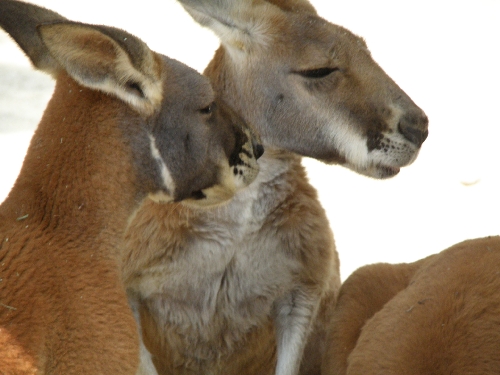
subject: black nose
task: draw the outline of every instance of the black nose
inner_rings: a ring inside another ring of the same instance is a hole
[[[252,141],[253,150],[255,158],[258,159],[262,156],[264,152],[264,148],[261,144],[254,141],[253,143]]]
[[[423,112],[419,114],[405,114],[400,121],[398,125],[398,129],[401,134],[408,140],[417,146],[420,147],[426,139],[428,135],[428,118]]]

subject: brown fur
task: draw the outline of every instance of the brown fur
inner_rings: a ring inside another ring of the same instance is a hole
[[[0,343],[0,368],[4,374],[57,374],[108,373],[133,374],[138,363],[136,326],[127,304],[117,263],[119,238],[126,225],[134,198],[129,190],[121,188],[135,183],[129,170],[130,156],[118,141],[121,136],[113,118],[124,108],[106,95],[85,89],[67,77],[59,77],[54,95],[35,135],[15,186],[0,208],[0,273],[2,280],[0,288]],[[96,138],[94,126],[71,126],[79,116],[85,116],[90,123],[98,117],[102,135]],[[113,200],[101,199],[104,192],[113,196]],[[101,170],[106,170],[106,178],[102,179]],[[115,160],[124,160],[123,166]],[[93,107],[92,113],[85,109]],[[86,145],[84,150],[78,144]]]
[[[329,375],[358,374],[437,374],[441,375],[462,374],[496,374],[500,372],[500,359],[498,355],[498,346],[500,342],[500,270],[500,237],[489,237],[462,242],[440,253],[411,264],[377,264],[364,267],[354,273],[342,287],[329,338],[329,347],[324,359],[323,374]]]
[[[143,42],[122,30],[71,22],[50,11],[30,4],[7,0],[0,2],[0,25],[18,41],[35,65],[53,74],[56,79],[55,90],[30,144],[22,169],[9,195],[0,207],[0,373],[5,375],[44,374],[135,374],[139,363],[139,337],[136,322],[128,303],[121,272],[121,247],[126,227],[141,202],[149,196],[166,201],[187,198],[191,205],[204,206],[207,199],[220,204],[230,197],[240,179],[247,178],[241,184],[251,183],[258,169],[253,169],[260,146],[250,130],[232,111],[214,108],[210,114],[203,108],[214,101],[214,94],[208,80],[186,66],[150,51]],[[184,149],[190,146],[206,158],[191,159]],[[205,195],[205,199],[192,198],[193,191]],[[226,190],[222,195],[210,194],[215,191]],[[180,143],[182,152],[176,152],[175,145]],[[173,159],[178,167],[169,168]],[[179,120],[182,131],[174,127]],[[175,171],[185,171],[180,177]]]
[[[198,22],[213,29],[223,43],[205,72],[225,98],[260,132],[267,151],[259,161],[261,171],[255,182],[240,192],[226,206],[203,212],[195,212],[180,206],[159,207],[149,202],[139,210],[126,235],[124,272],[130,298],[142,327],[142,338],[151,355],[143,355],[143,364],[153,362],[159,374],[267,374],[290,375],[319,373],[325,340],[324,327],[328,324],[340,285],[337,253],[328,221],[314,189],[308,182],[298,154],[340,164],[371,177],[384,178],[393,176],[416,158],[420,146],[427,135],[427,117],[372,59],[362,39],[342,28],[322,20],[307,1],[266,1],[224,0],[215,2],[182,0],[184,6]]]

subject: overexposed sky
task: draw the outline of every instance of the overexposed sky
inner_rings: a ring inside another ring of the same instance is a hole
[[[500,160],[500,118],[497,112],[500,105],[500,0],[445,1],[357,0],[342,1],[318,0],[312,2],[322,17],[348,28],[365,38],[376,60],[427,114],[430,120],[430,134],[416,162],[391,180],[378,181],[359,176],[338,166],[327,166],[313,160],[305,160],[312,184],[318,189],[335,235],[344,278],[357,267],[367,263],[412,261],[445,248],[464,239],[500,233],[500,176],[497,165]],[[211,32],[196,25],[174,0],[144,0],[137,4],[107,0],[89,0],[80,3],[60,0],[34,1],[71,19],[120,27],[140,37],[153,49],[183,62],[202,72],[219,43]],[[8,37],[1,33],[0,42],[0,201],[6,196],[19,171],[30,137],[51,94],[52,82],[49,77],[31,70],[27,60]]]

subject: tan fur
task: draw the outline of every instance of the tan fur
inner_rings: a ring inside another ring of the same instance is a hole
[[[143,339],[152,356],[143,356],[143,363],[155,362],[159,374],[268,374],[289,375],[302,374],[318,374],[325,341],[324,327],[328,324],[340,284],[337,253],[325,213],[318,201],[315,189],[308,184],[299,154],[342,165],[374,178],[390,178],[415,159],[427,133],[427,117],[373,61],[363,41],[346,30],[322,20],[306,0],[276,1],[223,0],[215,2],[192,0],[181,0],[182,4],[198,22],[212,29],[223,42],[206,71],[214,86],[260,133],[267,151],[259,161],[261,171],[254,183],[240,192],[224,207],[198,213],[181,206],[158,207],[149,201],[139,210],[126,235],[124,272],[131,302],[141,323]]]
[[[324,212],[316,198],[316,193],[306,182],[304,171],[297,157],[288,156],[285,162],[291,167],[291,172],[278,181],[273,180],[267,188],[282,190],[283,201],[268,214],[265,208],[265,223],[252,234],[239,234],[238,223],[219,223],[226,216],[238,215],[230,205],[211,211],[192,211],[180,205],[171,206],[167,209],[149,202],[137,214],[133,223],[134,231],[127,234],[128,266],[125,270],[126,283],[132,289],[142,291],[142,287],[136,284],[165,274],[177,280],[176,267],[191,263],[192,256],[206,258],[206,275],[200,274],[205,268],[204,261],[185,270],[201,280],[200,288],[213,277],[220,279],[220,293],[208,289],[204,297],[187,290],[185,297],[168,302],[174,304],[169,314],[180,323],[176,325],[163,321],[164,317],[157,315],[157,303],[162,301],[162,295],[141,295],[141,314],[146,345],[152,351],[160,373],[214,373],[237,374],[260,366],[258,373],[273,373],[275,365],[275,339],[269,303],[282,295],[281,278],[290,279],[289,268],[297,269],[297,274],[293,278],[305,286],[307,293],[318,298],[329,295],[324,291],[335,291],[339,288],[334,266],[339,263],[333,248],[333,241]],[[204,254],[204,250],[190,247],[189,243],[202,243],[215,241],[214,251],[229,261],[227,265],[223,263],[215,271],[210,263],[211,254]],[[281,233],[275,254],[270,258],[264,238],[275,232]],[[228,299],[234,288],[239,289],[249,299],[235,306]],[[177,281],[162,285],[165,296],[175,293],[177,288],[182,287]],[[232,232],[235,236],[234,241],[240,244],[246,251],[223,246]],[[251,204],[253,210],[263,210],[267,201],[265,194],[258,199],[265,204]],[[248,235],[257,247],[253,248],[244,242]],[[302,245],[303,238],[308,240],[308,250],[304,251]],[[240,276],[238,285],[234,285],[233,273]],[[263,281],[252,280],[252,275],[261,275]],[[253,259],[248,262],[244,259],[248,251]],[[257,296],[253,291],[254,286],[262,290]],[[203,311],[206,307],[216,311]],[[224,285],[225,276],[228,284]],[[163,284],[163,279],[156,280]]]
[[[211,188],[227,184],[230,191],[236,190],[236,184],[250,184],[257,173],[256,158],[260,147],[249,128],[220,102],[220,108],[209,113],[203,108],[214,101],[214,94],[207,80],[190,68],[150,51],[144,43],[122,30],[71,22],[52,12],[30,4],[7,0],[0,2],[0,25],[18,41],[34,64],[56,76],[55,90],[30,144],[21,172],[9,195],[0,207],[0,373],[5,375],[44,374],[135,374],[139,363],[139,337],[136,322],[128,303],[121,275],[121,246],[125,229],[140,203],[150,195],[161,195],[163,199],[189,199],[191,206],[224,202],[209,193]],[[198,148],[207,159],[192,160],[183,147]],[[179,132],[174,126],[180,117],[183,131]],[[89,51],[83,59],[78,52],[79,47]],[[124,71],[129,73],[125,82],[120,77]],[[182,152],[175,152],[175,143],[180,144]],[[183,174],[178,176],[173,160]],[[246,162],[245,168],[239,165],[243,157]],[[123,97],[136,97],[132,102]]]
[[[500,340],[500,251],[500,237],[489,237],[462,242],[440,253],[411,264],[377,264],[364,267],[354,273],[342,286],[330,333],[328,350],[325,356],[322,373],[327,375],[360,374],[410,374],[414,375],[435,374],[445,375],[458,374],[498,374],[500,370],[498,347]]]

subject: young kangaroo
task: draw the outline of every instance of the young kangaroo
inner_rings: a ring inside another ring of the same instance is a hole
[[[500,346],[500,237],[489,237],[462,242],[442,252],[410,264],[374,264],[360,268],[349,277],[341,288],[337,307],[333,316],[328,348],[325,353],[322,374],[329,375],[364,374],[368,375],[397,374],[426,375],[430,374],[449,375],[500,374],[499,344]]]
[[[176,205],[162,206],[147,201],[138,212],[126,233],[125,281],[129,289],[129,295],[140,316],[144,342],[159,374],[298,374],[302,359],[301,374],[318,373],[324,344],[324,329],[333,308],[340,284],[337,255],[328,222],[314,189],[307,181],[299,154],[342,165],[364,175],[379,178],[393,177],[403,167],[414,161],[427,134],[427,117],[372,59],[364,41],[343,28],[329,23],[318,16],[306,0],[222,0],[218,1],[180,0],[187,11],[200,23],[212,29],[223,43],[205,72],[226,99],[260,131],[266,152],[260,160],[261,172],[254,183],[238,193],[227,206],[198,213]]]
[[[148,197],[161,201],[184,200],[194,207],[219,204],[230,198],[236,190],[252,182],[258,171],[256,159],[263,150],[244,123],[218,101],[207,79],[184,65],[151,51],[141,40],[119,29],[71,22],[53,12],[30,4],[9,0],[0,0],[0,26],[8,32],[21,47],[36,67],[52,74],[56,80],[55,90],[32,140],[19,176],[9,195],[0,207],[0,373],[9,375],[32,374],[135,374],[139,361],[139,345],[137,325],[129,306],[121,275],[121,247],[125,229],[142,201]]]

